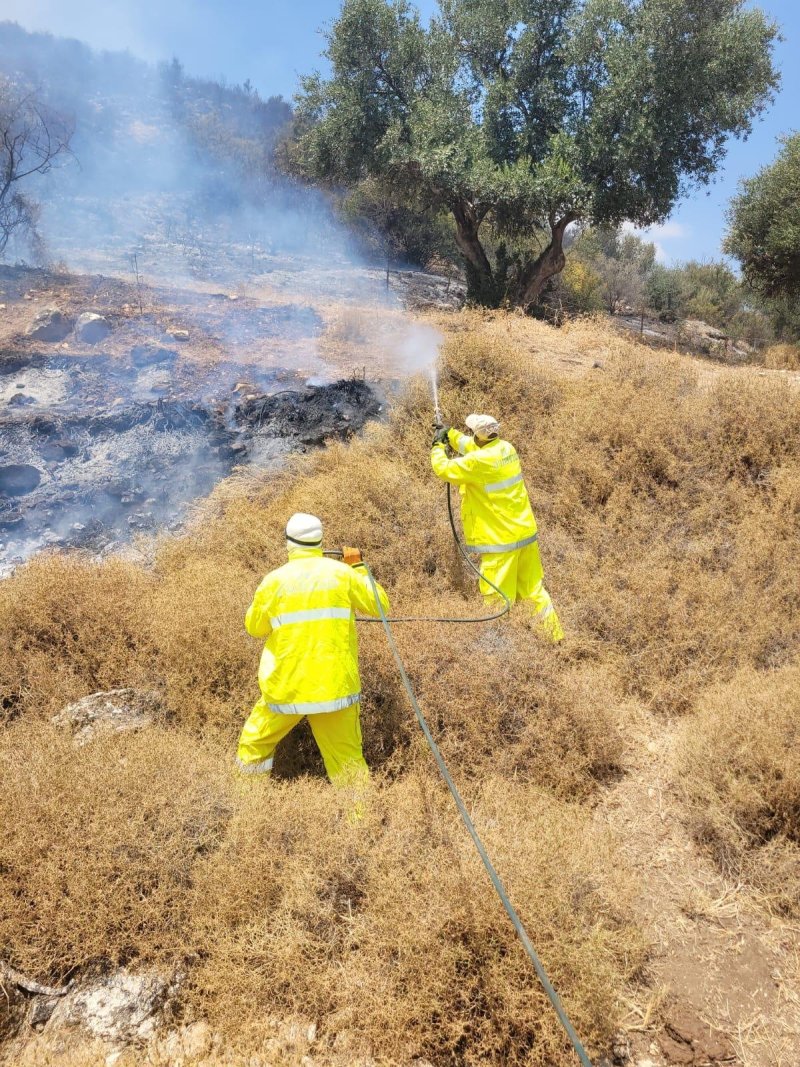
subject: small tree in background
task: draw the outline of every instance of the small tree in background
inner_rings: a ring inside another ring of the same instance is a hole
[[[26,239],[37,257],[42,253],[42,244],[38,229],[40,210],[38,203],[22,190],[21,185],[35,174],[44,175],[68,152],[73,129],[68,121],[45,106],[33,91],[24,91],[6,78],[0,81],[0,257],[13,237]]]
[[[747,282],[756,291],[769,298],[800,296],[800,133],[782,139],[783,148],[774,163],[760,171],[754,178],[742,181],[738,195],[733,199],[728,214],[729,229],[725,242],[725,251],[739,260]]]
[[[665,322],[674,322],[685,316],[686,288],[684,273],[682,267],[668,267],[661,264],[655,264],[647,280],[646,286],[648,306]]]
[[[698,319],[724,330],[741,309],[744,296],[739,279],[725,263],[716,261],[701,263],[690,261],[681,267],[684,300],[683,307],[684,317],[691,319]]]
[[[776,337],[788,341],[800,341],[800,200],[800,132],[782,139],[782,148],[775,162],[761,170],[754,178],[742,181],[739,194],[732,201],[728,215],[728,231],[724,249],[739,260],[753,303],[767,314]]]
[[[626,220],[642,226],[663,220],[689,186],[707,184],[723,159],[727,137],[747,135],[778,82],[771,60],[777,29],[760,10],[747,8],[741,0],[440,0],[440,12],[425,29],[407,0],[346,0],[327,37],[331,77],[308,76],[298,97],[294,165],[313,180],[352,188],[368,178],[380,178],[399,203],[410,196],[452,216],[473,299],[495,304],[504,299],[527,308],[537,302],[546,282],[564,268],[564,233],[577,220],[615,226]],[[547,236],[541,249],[528,239],[539,232]]]

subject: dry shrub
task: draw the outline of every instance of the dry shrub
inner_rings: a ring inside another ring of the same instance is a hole
[[[736,376],[703,392],[687,360],[643,351],[590,323],[571,330],[571,341],[589,350],[605,345],[605,369],[575,381],[559,380],[536,364],[530,352],[498,335],[454,333],[445,348],[441,396],[446,411],[455,421],[475,406],[497,412],[522,457],[542,532],[541,543],[548,583],[570,631],[573,655],[588,656],[618,678],[624,690],[665,711],[686,711],[705,685],[744,664],[778,666],[797,643],[798,587],[790,548],[797,531],[800,434],[790,387]],[[142,675],[165,690],[170,707],[185,720],[230,730],[255,696],[253,681],[258,651],[242,632],[241,617],[261,576],[284,559],[282,528],[292,510],[316,510],[326,521],[328,544],[359,543],[391,591],[395,612],[462,615],[478,608],[469,580],[466,606],[454,566],[442,488],[429,470],[430,397],[420,382],[393,406],[389,425],[373,427],[359,440],[295,462],[285,474],[266,485],[253,476],[221,488],[192,534],[163,548],[151,578],[127,567],[93,568],[56,560],[21,571],[0,598],[0,633],[6,648],[0,682],[7,704],[36,713],[59,701],[108,684],[135,684]],[[431,673],[441,650],[425,630],[413,646],[411,669]],[[479,648],[473,664],[493,672],[497,658]],[[467,631],[441,629],[460,648],[473,639]],[[515,337],[522,328],[515,316],[495,317],[492,324],[512,323]],[[525,650],[516,637],[508,679]],[[444,708],[449,697],[433,687],[430,700]],[[534,339],[554,333],[530,322]],[[66,677],[57,681],[49,663]]]
[[[73,700],[94,691],[141,683],[146,685],[149,641],[147,607],[153,583],[141,569],[117,561],[98,566],[52,556],[40,558],[0,584],[0,718],[10,719],[23,711],[35,715],[49,715]]]
[[[208,811],[248,706],[255,699],[259,647],[242,632],[243,613],[264,573],[285,560],[283,523],[295,509],[322,515],[328,544],[358,543],[391,595],[393,613],[452,617],[481,613],[473,582],[454,564],[442,485],[430,474],[430,396],[420,381],[392,405],[388,424],[370,427],[360,439],[299,459],[269,483],[252,474],[221,485],[188,535],[162,545],[151,573],[118,564],[91,566],[61,557],[35,562],[0,587],[0,680],[7,725],[4,811],[30,807],[12,870],[34,869],[42,851],[34,832],[38,818],[46,829],[45,907],[34,930],[12,899],[14,961],[43,975],[98,959],[193,957],[189,978],[194,1002],[231,1033],[247,1019],[247,1041],[256,1042],[259,1017],[318,1011],[328,1034],[345,1031],[380,1058],[410,1058],[412,1048],[442,1061],[567,1063],[558,1031],[440,791],[425,777],[429,759],[378,625],[361,625],[364,734],[368,761],[381,772],[365,825],[355,831],[343,816],[342,801],[318,780],[274,781],[264,795],[242,798],[218,851],[197,864],[187,823],[190,802]],[[436,736],[487,837],[581,1031],[599,1046],[620,1018],[614,1006],[629,966],[620,963],[632,942],[624,905],[610,907],[611,856],[564,799],[585,801],[621,770],[620,718],[632,698],[666,713],[691,711],[706,690],[746,667],[745,686],[761,685],[757,672],[787,664],[798,652],[800,600],[796,547],[800,526],[800,434],[794,393],[777,383],[735,376],[703,389],[689,361],[647,351],[589,322],[562,332],[500,314],[454,316],[441,367],[442,405],[454,422],[474,408],[496,412],[521,455],[539,523],[546,578],[569,637],[558,650],[534,637],[523,605],[502,622],[473,628],[434,622],[396,626],[397,640]],[[104,741],[77,755],[38,722],[63,703],[96,689],[120,685],[157,687],[174,715],[175,732]],[[55,870],[78,879],[75,856],[87,868],[80,889],[98,922],[75,936],[64,927]],[[323,773],[305,727],[280,746],[275,778]],[[534,352],[540,345],[602,360],[604,368],[569,381],[542,368]],[[115,917],[102,902],[119,883],[138,884],[140,866],[149,891]],[[59,837],[53,828],[59,811],[79,812],[77,825],[100,856],[94,867],[75,829]],[[756,853],[761,857],[790,857],[780,833]],[[162,847],[140,854],[126,844],[129,831]],[[42,768],[30,802],[30,762]],[[179,919],[192,937],[171,937]],[[213,748],[194,749],[200,729]],[[129,751],[130,773],[115,765]]]
[[[412,665],[412,681],[448,762],[463,778],[499,775],[544,786],[557,796],[574,799],[590,797],[599,783],[618,775],[622,759],[622,743],[614,713],[618,690],[610,673],[595,665],[574,663],[551,648],[537,645],[522,611],[514,611],[514,617],[492,629],[476,627],[465,631],[439,624],[405,629],[395,635],[405,661]],[[364,716],[365,737],[383,734],[381,694],[389,694],[401,727],[400,737],[410,746],[419,732],[415,721],[408,715],[406,699],[396,679],[392,661],[385,655],[382,634],[368,636],[380,638],[365,644],[362,655],[368,679]],[[430,598],[419,606],[433,612],[442,606]]]
[[[744,671],[731,682],[710,692],[686,726],[677,755],[677,768],[690,809],[690,824],[697,840],[709,850],[725,874],[737,879],[742,877],[757,887],[769,905],[793,915],[800,914],[800,685],[800,663],[771,673]]]
[[[301,1015],[320,1022],[321,1055],[377,1053],[383,1062],[409,1062],[417,1055],[452,1063],[504,1062],[552,1067],[573,1062],[565,1038],[455,813],[452,803],[435,779],[416,773],[371,790],[365,820],[351,826],[343,798],[312,782],[253,791],[238,808],[223,847],[207,859],[197,877],[193,907],[195,941],[204,947],[203,960],[192,973],[191,1004],[232,1040],[252,1049],[264,1038],[264,1017]],[[474,802],[475,817],[506,878],[515,901],[578,1028],[592,1047],[606,1046],[618,1011],[614,991],[622,987],[642,959],[639,937],[625,919],[627,886],[615,874],[608,843],[579,810],[548,799],[535,789],[495,778],[486,781]]]
[[[0,780],[2,784],[3,831],[0,840],[0,941],[3,959],[23,972],[48,984],[90,967],[152,961],[173,969],[186,954],[192,872],[199,856],[216,846],[228,815],[230,776],[219,754],[187,734],[153,727],[136,734],[99,736],[84,747],[75,747],[68,732],[42,724],[17,722],[0,731]]]
[[[764,354],[764,364],[768,369],[796,371],[800,369],[800,346],[787,343],[781,343],[770,346]]]

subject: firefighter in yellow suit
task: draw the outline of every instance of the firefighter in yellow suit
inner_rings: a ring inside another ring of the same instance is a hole
[[[286,526],[288,563],[268,574],[255,593],[244,622],[249,635],[265,639],[258,677],[261,695],[245,724],[239,742],[236,762],[240,772],[249,775],[269,775],[277,745],[306,715],[331,782],[345,785],[367,780],[369,773],[363,756],[360,723],[360,687],[355,611],[377,616],[379,612],[373,590],[359,551],[346,548],[344,562],[324,557],[321,546],[323,534],[321,521],[315,516],[295,513]],[[385,612],[389,610],[388,596],[376,582],[379,598]]]
[[[471,414],[464,421],[472,437],[451,428],[438,429],[432,446],[431,463],[437,476],[459,487],[461,498],[461,512],[466,544],[474,552],[481,554],[481,573],[503,591],[512,603],[518,600],[530,600],[534,611],[534,618],[545,636],[554,643],[562,641],[564,634],[550,596],[545,586],[539,549],[537,527],[524,482],[519,458],[513,446],[500,438],[498,420],[487,414]],[[481,581],[481,592],[488,601],[497,596],[486,582]],[[445,447],[447,443],[459,456],[449,458]]]

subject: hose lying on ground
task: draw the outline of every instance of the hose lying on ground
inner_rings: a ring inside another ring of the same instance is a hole
[[[517,912],[513,906],[450,774],[418,702],[395,641],[391,628],[391,619],[386,615],[380,600],[375,580],[369,568],[365,565],[379,614],[379,620],[383,627],[403,684],[422,731],[436,761],[439,771],[452,795],[461,818],[475,846],[498,896],[516,931],[540,981],[583,1067],[591,1067],[591,1063],[576,1032],[572,1026],[559,997],[549,979]],[[465,622],[489,621],[478,619],[448,619],[435,621]],[[502,592],[507,605],[501,613],[488,618],[497,618],[509,611],[510,603]],[[450,508],[451,523],[455,535],[452,512]],[[412,621],[407,618],[396,621]]]
[[[507,595],[489,579],[482,575],[470,556],[457,531],[452,505],[451,486],[447,484],[448,515],[453,536],[460,553],[472,570],[502,598],[504,605],[501,610],[491,615],[467,618],[437,617],[401,617],[387,616],[380,601],[375,580],[369,567],[365,566],[379,614],[378,618],[358,617],[358,621],[382,623],[383,627],[403,684],[422,731],[436,761],[439,770],[455,802],[457,809],[482,861],[494,888],[534,968],[536,974],[560,1021],[583,1067],[591,1067],[591,1062],[551,982],[488,854],[445,763],[418,702],[390,628],[392,622],[437,622],[467,624],[494,621],[510,612],[511,602]],[[341,556],[342,552],[328,552],[324,554]]]

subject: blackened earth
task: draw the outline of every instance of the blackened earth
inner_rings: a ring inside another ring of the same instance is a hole
[[[115,551],[138,533],[177,529],[185,519],[188,504],[204,496],[237,465],[250,464],[266,470],[279,465],[287,453],[320,446],[330,439],[346,440],[381,412],[381,401],[374,387],[361,380],[345,380],[323,385],[307,385],[286,371],[270,370],[237,382],[236,367],[215,368],[213,373],[198,373],[192,390],[173,373],[178,353],[157,346],[132,351],[129,360],[40,355],[21,360],[10,353],[0,353],[0,573],[5,573],[44,547],[83,548],[100,555]]]

